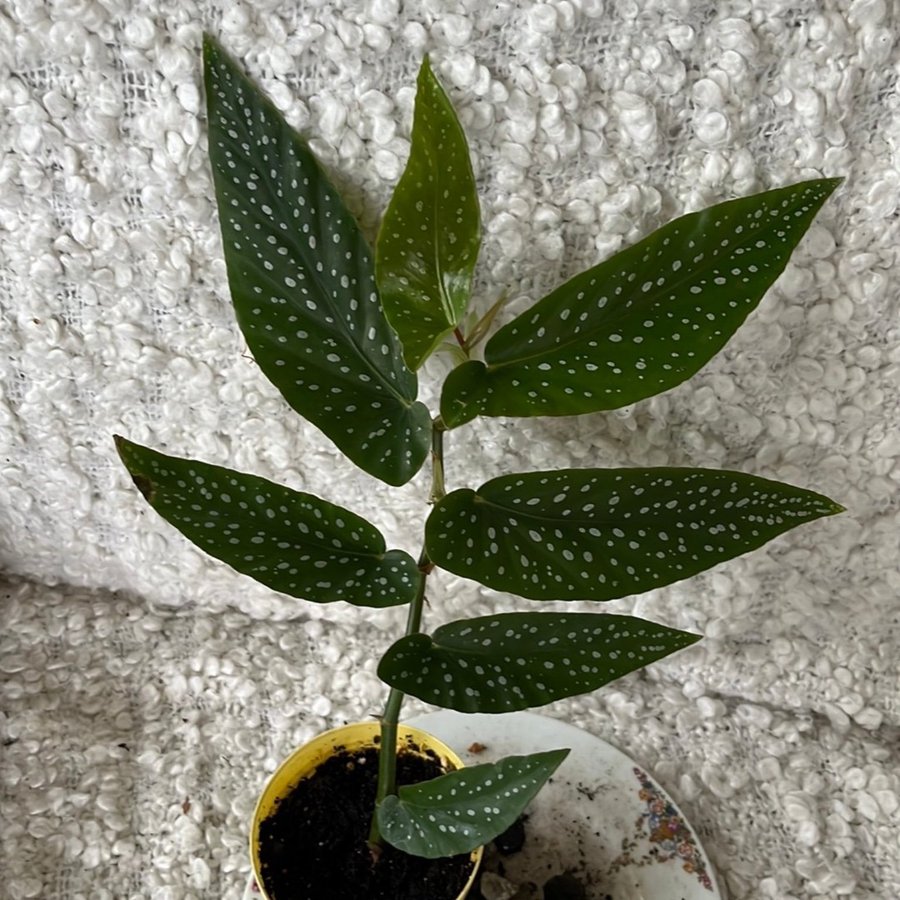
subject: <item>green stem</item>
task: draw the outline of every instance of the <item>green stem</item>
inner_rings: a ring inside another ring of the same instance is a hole
[[[440,417],[436,417],[433,422],[432,435],[432,449],[431,453],[432,463],[432,485],[428,501],[433,505],[443,498],[446,494],[444,479],[443,446],[443,437],[446,427]]]
[[[386,796],[396,793],[396,764],[397,732],[400,712],[405,695],[399,690],[392,688],[389,693],[381,721],[381,738],[379,754],[379,767],[376,797],[376,807]],[[419,590],[410,607],[405,635],[410,635],[419,632],[424,603],[426,574],[423,570]],[[380,836],[373,816],[370,832],[370,843],[380,843]]]
[[[396,793],[396,768],[398,723],[404,697],[404,692],[391,688],[381,720],[378,780],[376,792],[376,808],[388,796]],[[431,503],[437,502],[445,495],[443,461],[443,434],[446,429],[438,416],[433,422],[432,439],[432,486],[429,499]],[[427,577],[433,566],[423,546],[418,562],[421,578],[418,591],[409,608],[405,636],[420,632],[425,599],[425,592]],[[369,844],[373,849],[382,846],[383,842],[374,813],[369,834]]]

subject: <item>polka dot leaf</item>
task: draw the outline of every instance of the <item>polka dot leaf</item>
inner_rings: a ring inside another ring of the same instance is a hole
[[[415,634],[401,638],[387,652],[379,664],[378,675],[387,684],[428,703],[464,712],[497,713],[534,708],[560,699],[593,691],[624,675],[696,642],[700,637],[630,616],[578,613],[533,612],[492,615],[440,625],[431,635]]]
[[[615,409],[668,390],[692,376],[718,352],[756,306],[783,269],[813,219],[841,179],[819,179],[730,201],[678,218],[627,249],[569,280],[498,331],[485,346],[484,362],[472,360],[454,370],[443,385],[441,418],[453,428],[477,416],[561,416]]]
[[[688,577],[754,549],[800,524],[841,512],[843,508],[822,495],[786,484],[730,470],[663,468],[584,469],[509,475],[490,480],[477,490],[463,489],[450,493],[435,505],[426,523],[426,546],[430,559],[442,568],[495,589],[538,600],[608,600],[655,589]]]
[[[467,853],[489,842],[511,827],[543,785],[570,753],[566,748],[526,755],[507,757],[492,763],[463,768],[423,783],[401,787],[396,795],[389,795],[379,804],[376,814],[382,836],[393,846],[409,854],[427,858],[435,858]]]
[[[359,227],[302,139],[211,37],[204,40],[205,79],[209,124],[209,146],[229,285],[238,322],[256,362],[294,409],[324,432],[350,460],[389,484],[404,484],[418,471],[429,449],[431,420],[425,405],[416,402],[417,378],[403,363],[401,345],[386,319],[376,285],[371,254]]]
[[[359,606],[386,607],[408,603],[415,597],[422,577],[413,558],[401,550],[386,551],[384,538],[370,523],[353,513],[309,494],[298,492],[259,477],[200,462],[166,455],[116,436],[116,447],[136,486],[153,508],[200,549],[273,589],[292,596],[319,603],[343,601]]]
[[[450,101],[433,72],[426,55],[419,72],[409,160],[385,214],[376,245],[376,275],[386,314],[403,342],[406,362],[413,370],[420,366],[448,331],[459,323],[468,305],[472,277],[480,245],[480,213],[467,142]]]

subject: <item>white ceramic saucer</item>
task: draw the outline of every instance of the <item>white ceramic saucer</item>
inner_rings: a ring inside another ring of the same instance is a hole
[[[596,737],[562,721],[527,712],[493,715],[439,711],[409,719],[409,723],[430,732],[456,750],[468,766],[502,757],[567,747],[571,753],[529,806],[525,846],[521,852],[503,859],[506,876],[515,883],[533,882],[541,886],[553,875],[570,872],[586,887],[588,900],[705,900],[722,900],[713,870],[695,832],[671,800],[646,771],[620,751]]]
[[[506,877],[514,882],[542,885],[551,877],[568,871],[584,885],[590,900],[723,900],[710,863],[696,834],[670,798],[643,769],[618,750],[598,738],[559,720],[526,712],[496,715],[464,714],[443,710],[408,719],[408,723],[431,733],[455,749],[468,766],[510,755],[517,755],[564,747],[572,751],[529,807],[524,850],[503,859]],[[244,900],[260,900],[252,878],[245,889]]]

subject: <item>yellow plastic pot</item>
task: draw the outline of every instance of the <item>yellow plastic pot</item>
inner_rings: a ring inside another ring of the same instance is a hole
[[[265,891],[259,854],[259,835],[261,822],[272,813],[278,801],[289,793],[299,781],[311,775],[337,748],[352,751],[375,746],[375,738],[380,736],[380,724],[375,722],[348,725],[323,733],[296,750],[280,764],[267,783],[256,805],[250,832],[250,853],[254,877],[263,900],[272,900]],[[464,767],[461,759],[445,744],[427,733],[412,727],[402,725],[398,726],[397,750],[415,747],[435,752],[447,771]],[[479,848],[471,853],[473,865],[470,877],[456,900],[464,900],[473,885],[484,848]]]

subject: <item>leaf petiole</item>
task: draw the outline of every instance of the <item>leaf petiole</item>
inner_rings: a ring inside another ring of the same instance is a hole
[[[433,505],[441,501],[446,495],[444,476],[443,447],[443,435],[446,429],[440,417],[436,417],[432,424],[432,448],[431,452],[432,464],[432,484],[428,502]]]
[[[463,345],[467,358],[471,352],[487,335],[497,315],[509,300],[509,290],[504,290],[492,305],[476,323],[471,330]]]

